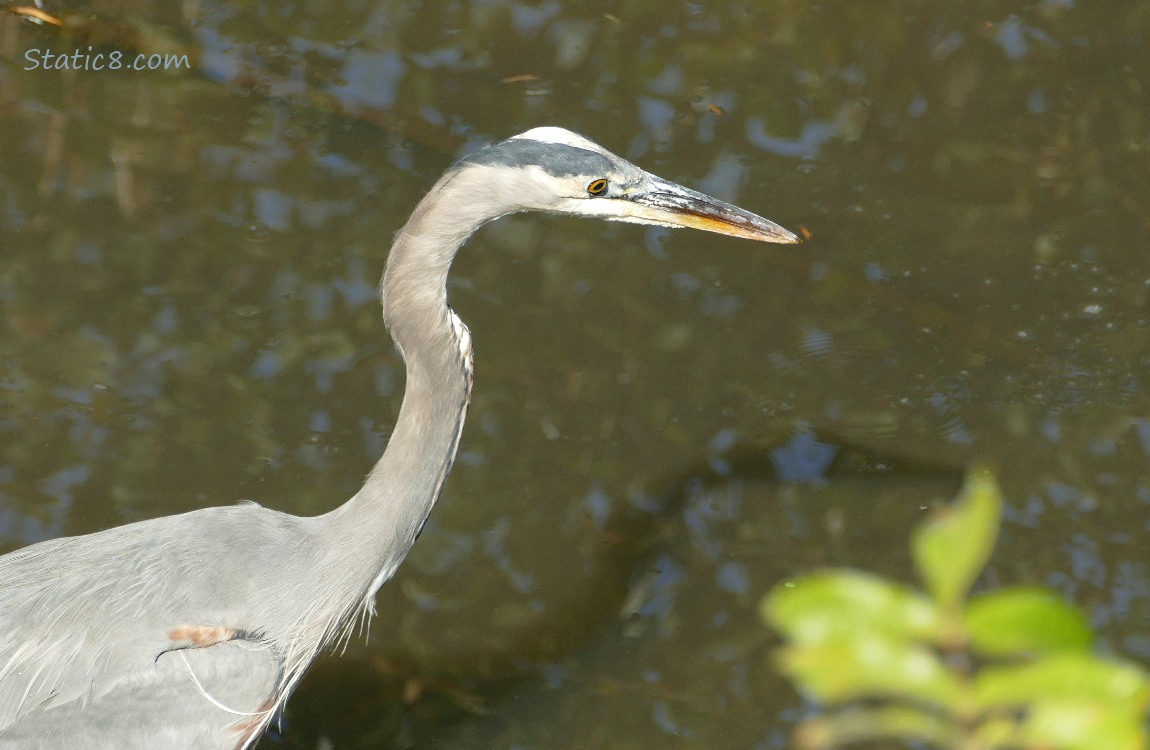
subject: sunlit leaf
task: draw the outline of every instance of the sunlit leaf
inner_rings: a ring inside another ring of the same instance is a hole
[[[1115,712],[1101,702],[1054,702],[1038,703],[1029,707],[1024,715],[993,717],[980,723],[973,731],[976,747],[991,748],[1038,748],[1049,750],[1147,750],[1147,741],[1141,713]]]
[[[797,643],[815,643],[864,631],[871,631],[893,636],[929,638],[940,631],[940,618],[936,608],[929,598],[912,589],[875,576],[847,570],[818,573],[776,586],[760,605],[760,614],[766,622]]]
[[[1044,702],[1031,706],[1020,728],[1018,738],[1026,747],[1056,748],[1063,750],[1146,750],[1147,745],[1143,715],[1139,712],[1128,713],[1114,710],[1103,701],[1087,703]]]
[[[796,679],[801,689],[814,699],[826,703],[839,703],[865,698],[884,697],[921,702],[932,702],[947,710],[956,711],[960,700],[961,689],[955,677],[947,670],[937,654],[928,648],[873,633],[862,632],[853,636],[818,644],[798,645],[781,649],[776,654],[782,669]]]
[[[1103,703],[1113,712],[1141,713],[1150,705],[1150,682],[1145,671],[1136,665],[1104,660],[1089,654],[1066,653],[1049,656],[1031,663],[983,668],[975,679],[975,695],[978,706],[988,710],[1007,710],[1044,702],[1072,703]]]
[[[957,723],[946,716],[906,706],[886,706],[853,708],[824,715],[804,721],[795,730],[795,745],[801,750],[849,746],[859,743],[887,739],[896,739],[905,742],[925,742],[934,747],[957,747],[962,740],[962,733]]]
[[[979,596],[971,601],[966,610],[965,625],[973,649],[985,655],[994,656],[1037,654],[1059,651],[1085,651],[1091,648],[1093,636],[1087,617],[1081,610],[1068,604],[1055,594],[1047,590],[1018,588],[999,591]]]
[[[948,609],[955,608],[965,596],[986,563],[994,546],[1001,514],[1001,496],[993,475],[987,471],[974,470],[968,476],[962,493],[955,503],[938,511],[915,531],[912,540],[912,550],[916,565],[930,592],[941,607]]]
[[[991,716],[980,722],[972,728],[971,733],[978,743],[975,747],[996,748],[1017,748],[1021,743],[1018,738],[1020,731],[1020,723],[1015,715],[1006,716]]]

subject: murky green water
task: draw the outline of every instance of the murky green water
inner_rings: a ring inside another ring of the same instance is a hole
[[[385,444],[402,395],[402,367],[383,328],[373,290],[392,234],[444,167],[475,146],[547,123],[578,130],[656,173],[732,200],[814,238],[799,248],[761,246],[721,237],[537,216],[507,218],[477,234],[457,261],[449,296],[476,338],[477,389],[458,464],[426,531],[397,578],[382,591],[370,641],[315,669],[266,747],[634,748],[783,748],[802,703],[768,665],[770,639],[754,613],[760,594],[787,576],[825,564],[850,564],[909,579],[905,539],[924,508],[952,492],[962,468],[977,459],[997,463],[1012,505],[991,582],[1050,584],[1089,609],[1108,651],[1150,660],[1148,341],[1150,337],[1150,2],[1023,4],[406,2],[107,4],[47,10],[71,18],[65,31],[0,14],[0,476],[0,541],[6,547],[244,498],[299,515],[326,511],[351,495]],[[188,64],[160,71],[43,69],[45,52],[95,54],[187,54]],[[821,443],[838,449],[839,461],[823,472]]]

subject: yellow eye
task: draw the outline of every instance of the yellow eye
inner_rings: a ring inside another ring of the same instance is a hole
[[[607,191],[608,185],[608,180],[601,178],[595,180],[588,184],[587,191],[590,195],[595,196],[603,195]]]

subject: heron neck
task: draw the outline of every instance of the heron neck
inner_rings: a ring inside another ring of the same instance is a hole
[[[468,330],[446,304],[446,279],[452,260],[473,229],[492,216],[461,217],[456,210],[449,216],[440,215],[453,204],[448,176],[421,202],[393,244],[381,284],[384,319],[406,365],[406,386],[398,418],[386,449],[356,496],[331,515],[339,527],[333,537],[338,548],[349,551],[377,550],[377,568],[363,571],[373,576],[368,597],[390,577],[415,540],[440,493],[454,460],[470,398],[472,379],[471,339]]]

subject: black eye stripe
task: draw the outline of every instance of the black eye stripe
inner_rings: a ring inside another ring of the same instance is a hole
[[[589,183],[586,189],[589,194],[595,196],[601,195],[606,192],[608,185],[608,180],[600,178]]]

